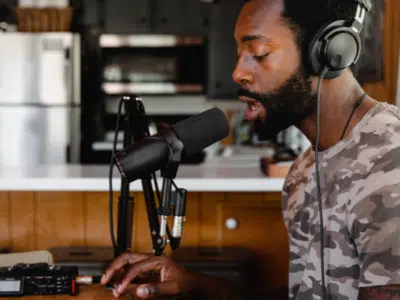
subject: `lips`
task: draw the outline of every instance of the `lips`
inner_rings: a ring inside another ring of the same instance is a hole
[[[242,96],[239,97],[239,98],[241,102],[247,104],[247,108],[245,114],[245,118],[248,120],[252,121],[257,119],[262,111],[263,107],[263,105],[259,102],[253,99]]]

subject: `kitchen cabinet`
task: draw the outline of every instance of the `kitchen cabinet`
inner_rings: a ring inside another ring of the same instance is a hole
[[[100,7],[98,1],[88,0],[84,0],[83,3],[84,10],[83,15],[83,23],[86,25],[97,25],[99,20],[99,12],[100,14],[99,7]]]
[[[199,34],[206,34],[208,30],[208,13],[211,7],[211,6],[196,0],[155,0],[154,11],[154,22],[155,24],[154,31],[158,33],[179,34],[186,34],[190,35]]]
[[[105,33],[116,34],[134,34],[147,33],[150,29],[150,15],[151,1],[147,0],[105,0],[103,8],[98,15],[103,15],[104,21],[104,29]]]
[[[288,269],[289,254],[286,229],[283,222],[281,207],[281,193],[250,193],[236,192],[234,193],[203,193],[201,201],[202,209],[202,218],[200,222],[201,230],[201,244],[214,246],[218,248],[224,247],[243,248],[253,253],[257,266],[252,266],[251,279],[258,287],[263,286],[268,289],[278,288],[286,284]]]
[[[252,284],[267,290],[287,286],[288,263],[289,255],[286,230],[284,226],[280,204],[280,192],[188,192],[186,218],[181,245],[178,252],[171,252],[170,247],[166,248],[165,254],[170,255],[181,252],[182,256],[187,249],[214,249],[214,254],[227,248],[248,251],[251,263],[249,267]],[[25,251],[63,247],[111,247],[109,227],[108,192],[64,192],[28,191],[24,192],[4,191],[0,193],[0,225],[3,230],[0,236],[0,248],[6,248],[12,251]],[[132,247],[133,251],[150,253],[152,248],[143,192],[135,192],[131,194],[135,199]],[[118,199],[119,193],[115,192],[113,207],[115,229],[116,233]]]
[[[2,5],[6,5],[12,7],[16,7],[18,4],[18,0],[0,0],[0,6]]]
[[[100,5],[99,18],[104,20],[104,27],[105,33],[118,34],[138,34],[142,33],[177,34],[206,34],[208,29],[208,22],[207,15],[210,5],[194,0],[189,1],[187,0],[134,0],[104,0],[104,4]]]
[[[238,85],[232,80],[232,73],[236,65],[237,49],[236,43],[234,39],[234,32],[236,21],[243,3],[243,0],[222,0],[211,6],[210,27],[209,37],[208,70],[208,97],[212,99],[235,98],[237,93]]]
[[[13,13],[18,4],[18,0],[0,0],[0,23],[5,22],[7,27],[7,24],[15,24],[16,22],[16,17]]]
[[[0,0],[0,6],[5,5],[10,7],[14,7],[13,8],[17,6],[18,4],[18,0]]]

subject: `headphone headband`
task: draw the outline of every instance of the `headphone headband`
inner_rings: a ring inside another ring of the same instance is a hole
[[[357,9],[356,14],[350,27],[356,34],[360,34],[361,30],[362,32],[363,24],[365,19],[366,13],[366,9],[359,4],[357,7]]]
[[[354,1],[362,6],[367,12],[371,10],[372,4],[371,0],[354,0]]]

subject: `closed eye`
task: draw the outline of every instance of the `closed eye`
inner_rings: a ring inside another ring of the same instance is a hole
[[[270,53],[269,53],[262,55],[258,56],[254,56],[254,57],[257,61],[261,62],[268,56],[269,56]]]

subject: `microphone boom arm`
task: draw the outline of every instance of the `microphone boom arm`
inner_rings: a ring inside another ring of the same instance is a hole
[[[157,210],[150,178],[146,179],[142,179],[145,200],[153,248],[153,254],[157,256],[162,254],[167,244],[170,243],[172,250],[176,250],[180,244],[182,230],[182,226],[176,225],[175,219],[172,235],[166,220],[162,215],[162,211],[170,212],[169,206],[174,206],[174,217],[178,214],[181,218],[185,218],[187,193],[185,189],[177,189],[176,193],[171,192],[171,187],[172,179],[176,177],[177,172],[181,159],[183,144],[180,140],[176,141],[172,136],[166,136],[166,140],[170,143],[172,154],[170,161],[166,167],[161,170],[161,175],[164,179],[163,181],[162,198],[160,199],[156,178],[153,173],[154,181],[157,191],[157,195],[160,201],[158,210]],[[146,133],[143,135],[148,138],[150,135],[144,107],[141,101],[138,101],[138,107],[141,131]],[[178,227],[179,236],[173,233],[177,231],[174,227]],[[159,220],[158,215],[161,215],[161,225]]]
[[[165,248],[166,244],[159,234],[160,230],[160,224],[157,211],[153,188],[151,182],[151,176],[141,179],[143,190],[150,232],[152,242],[153,254],[157,256],[161,255]],[[147,119],[144,107],[142,102],[140,98],[136,97],[136,106],[138,117],[139,123],[138,127],[142,138],[149,137],[150,135]],[[159,198],[159,192],[157,186],[156,178],[155,174],[153,174],[157,195]],[[170,235],[169,228],[167,228],[167,233],[169,237]]]
[[[171,191],[173,180],[176,176],[181,158],[181,154],[183,147],[182,142],[174,140],[172,136],[169,140],[168,135],[166,139],[170,143],[171,156],[168,164],[161,170],[161,174],[164,179],[161,200],[155,174],[150,174],[140,179],[142,184],[153,250],[153,254],[157,256],[161,255],[169,242],[173,250],[179,248],[181,237],[186,208],[186,198],[187,192],[183,189],[177,189],[175,193]],[[123,96],[125,111],[124,134],[124,148],[128,147],[140,140],[150,136],[147,118],[142,101],[138,96]],[[118,213],[118,240],[116,257],[130,248],[132,235],[134,200],[129,194],[129,181],[123,178],[121,182],[121,195],[119,200]],[[170,206],[174,206],[174,218],[173,233],[171,233],[167,223],[167,219],[171,212]],[[159,209],[157,210],[152,183],[151,182],[152,176],[156,189],[156,194],[161,203],[159,203]],[[159,214],[161,219],[161,225],[158,216]]]
[[[181,189],[177,189],[176,193],[172,194],[172,189],[173,179],[176,177],[179,166],[181,162],[182,152],[184,145],[180,140],[176,140],[174,136],[166,134],[164,137],[170,145],[171,156],[169,162],[161,171],[161,176],[163,179],[162,200],[159,209],[159,213],[161,220],[160,230],[159,233],[162,238],[166,239],[167,222],[169,217],[172,213],[170,206],[174,206],[174,222],[172,235],[167,236],[173,250],[177,249],[179,247],[180,243],[183,226],[186,204],[186,190]]]

